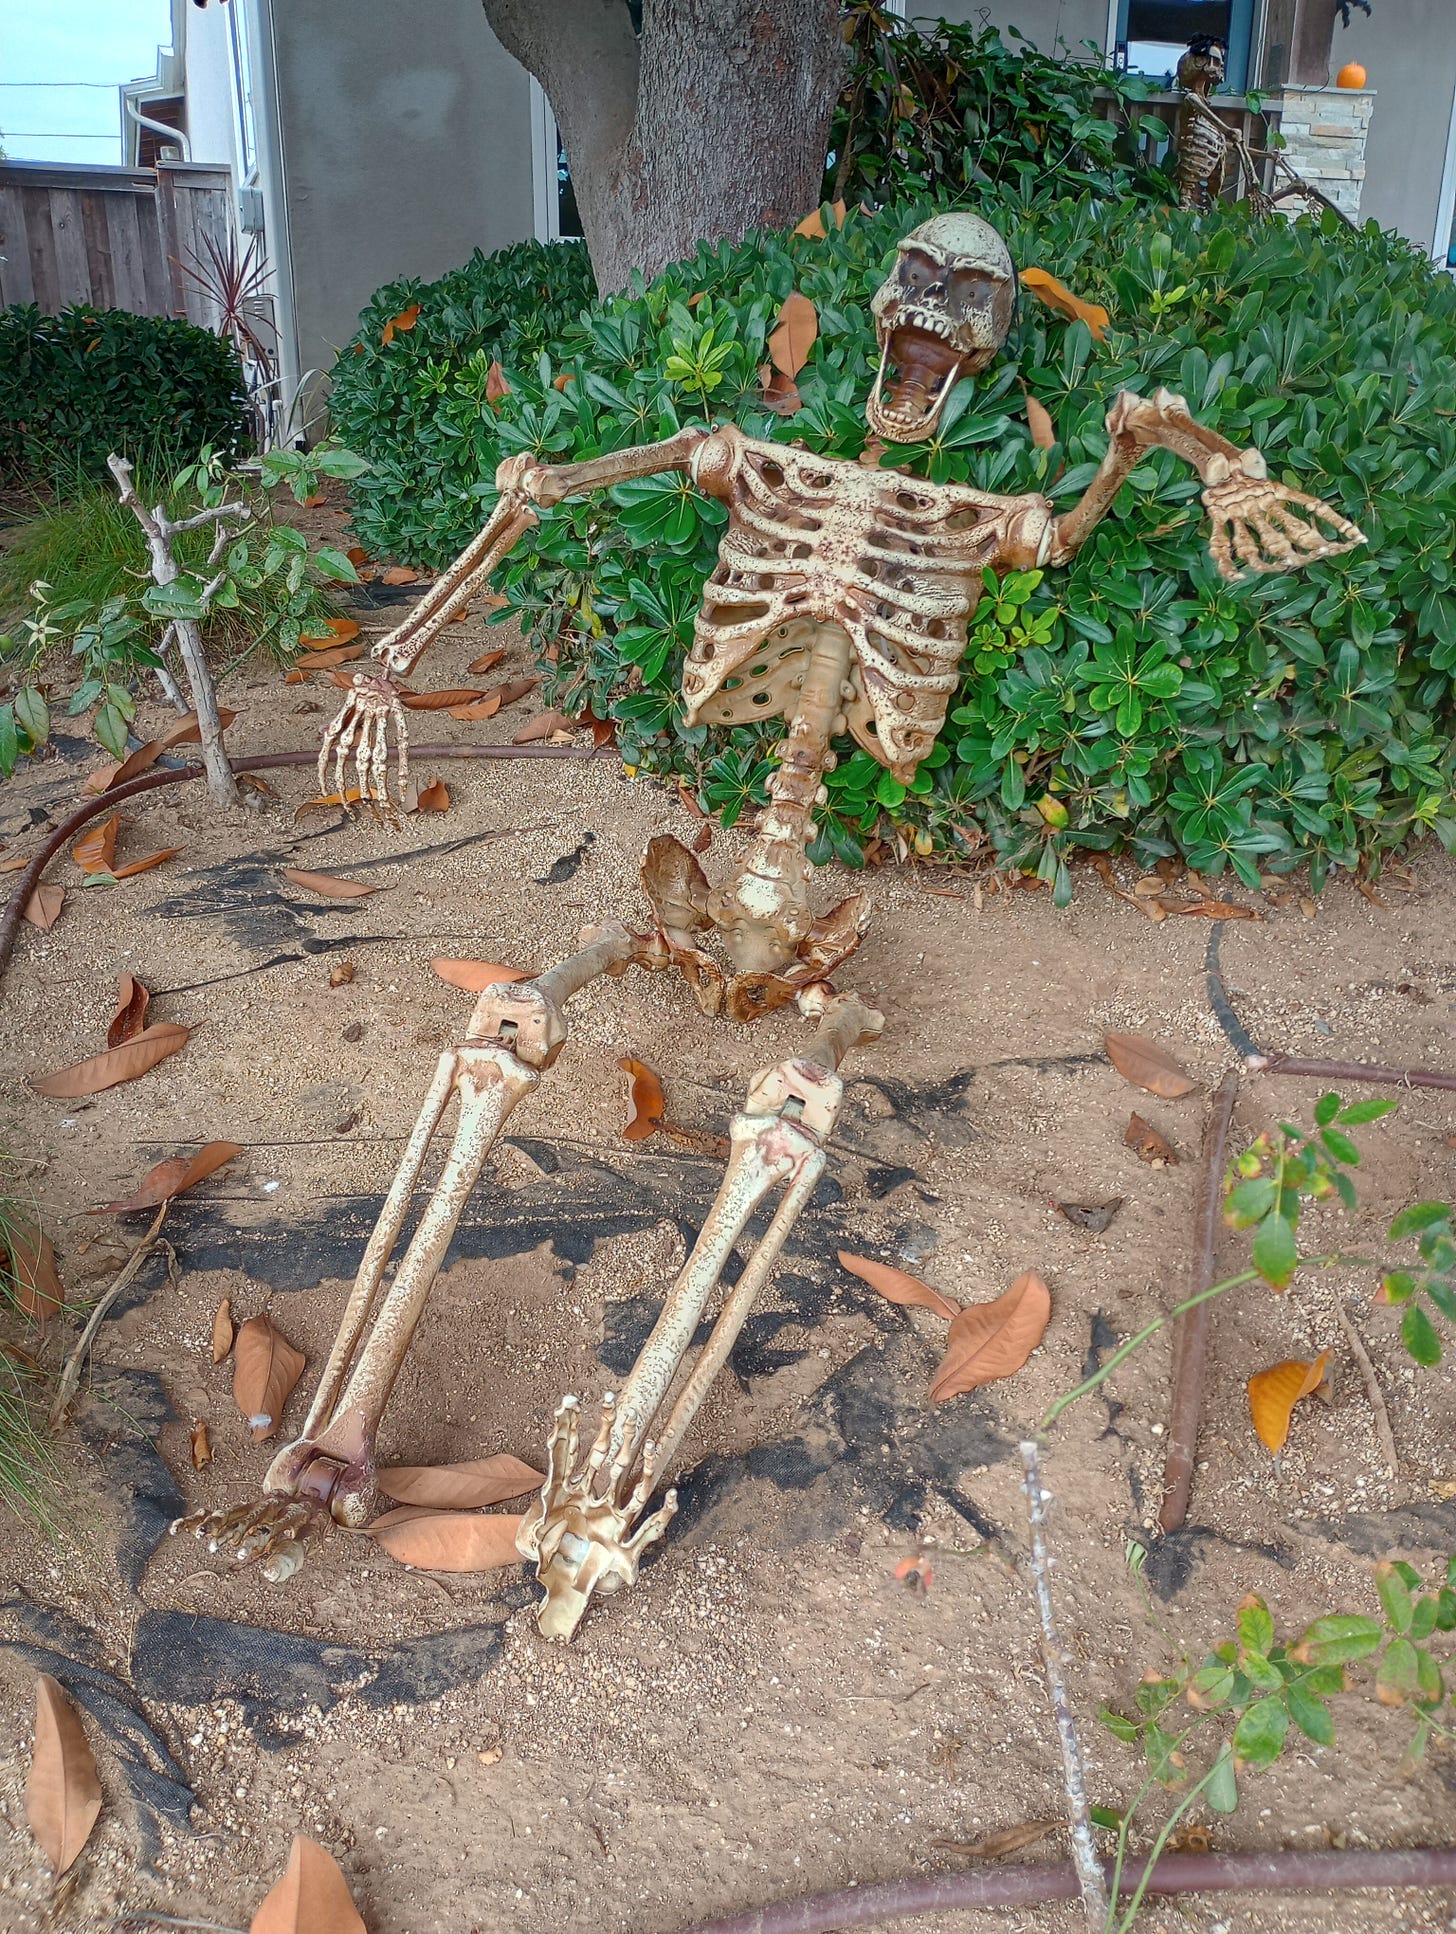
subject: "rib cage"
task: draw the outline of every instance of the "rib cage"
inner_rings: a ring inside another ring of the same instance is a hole
[[[735,724],[792,712],[814,624],[840,623],[853,641],[853,663],[844,718],[855,739],[902,780],[910,778],[941,728],[982,586],[982,567],[1010,568],[1009,541],[1015,536],[1033,560],[1050,525],[1051,507],[1042,497],[995,497],[959,486],[942,486],[749,438],[729,427],[708,438],[695,455],[694,474],[704,489],[728,502],[730,517],[715,569],[706,585],[682,685],[689,723]]]

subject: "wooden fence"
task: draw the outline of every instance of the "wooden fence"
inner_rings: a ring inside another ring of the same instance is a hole
[[[33,303],[52,315],[73,304],[122,309],[141,315],[182,317],[213,329],[217,322],[216,306],[180,267],[204,259],[203,236],[224,244],[234,221],[234,194],[229,170],[204,164],[161,163],[154,169],[0,161],[0,305]]]
[[[1267,101],[1257,110],[1250,108],[1242,96],[1215,96],[1210,104],[1224,125],[1254,151],[1269,150],[1271,136],[1278,132],[1280,113],[1278,101]],[[1174,131],[1183,96],[1177,92],[1157,92],[1134,104],[1131,112],[1155,116]],[[1095,98],[1095,111],[1103,118],[1125,124],[1127,118],[1116,96],[1099,91]],[[1223,199],[1230,200],[1248,193],[1249,184],[1238,167],[1228,166],[1224,172]],[[1156,161],[1165,158],[1168,143],[1145,132],[1138,145],[1143,160]],[[1260,185],[1268,187],[1271,164],[1263,165]]]

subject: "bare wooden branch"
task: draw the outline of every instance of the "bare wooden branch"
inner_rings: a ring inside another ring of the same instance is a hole
[[[1019,1446],[1024,1468],[1023,1490],[1027,1499],[1031,1544],[1029,1567],[1039,1618],[1042,1660],[1061,1751],[1073,1856],[1090,1934],[1102,1934],[1111,1911],[1106,1882],[1093,1837],[1084,1768],[1064,1673],[1065,1656],[1056,1633],[1050,1585],[1050,1557],[1044,1531],[1051,1494],[1043,1487],[1038,1444],[1027,1440]]]
[[[160,520],[168,535],[187,531],[225,520],[236,522],[247,522],[253,514],[239,499],[211,507],[207,508],[189,517],[177,520],[171,520],[164,517]]]
[[[1375,1433],[1393,1479],[1400,1486],[1403,1482],[1400,1461],[1387,1408],[1374,1365],[1357,1330],[1340,1300],[1336,1297],[1334,1307],[1337,1320],[1356,1360],[1373,1414]]]
[[[171,1198],[161,1204],[151,1226],[115,1279],[97,1303],[63,1369],[49,1416],[49,1425],[52,1432],[58,1432],[65,1424],[77,1389],[86,1356],[101,1321],[121,1293],[134,1279],[146,1259],[160,1244],[160,1229]]]

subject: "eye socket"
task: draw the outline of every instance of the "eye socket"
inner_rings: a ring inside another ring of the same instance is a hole
[[[937,280],[941,271],[932,258],[917,250],[908,250],[901,256],[900,273],[901,282],[914,290],[926,288]]]
[[[949,295],[952,303],[963,309],[989,309],[1001,284],[999,279],[977,269],[964,267],[953,270],[949,285]]]

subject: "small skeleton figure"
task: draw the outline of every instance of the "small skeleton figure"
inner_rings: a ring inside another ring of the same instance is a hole
[[[1196,423],[1182,400],[1161,391],[1151,400],[1123,392],[1107,414],[1110,448],[1083,498],[1061,514],[1042,495],[996,496],[959,484],[939,485],[723,428],[691,427],[664,441],[558,467],[512,457],[496,473],[501,499],[488,524],[378,652],[326,734],[319,768],[341,792],[351,751],[362,796],[389,814],[386,730],[395,721],[403,781],[407,741],[397,682],[547,505],[627,479],[679,469],[730,511],[682,680],[688,719],[715,723],[788,716],[768,804],[743,867],[714,889],[689,851],[668,836],[650,841],[642,875],[652,921],[639,932],[613,920],[583,933],[578,952],[534,981],[485,989],[460,1045],[443,1053],[376,1227],[300,1437],[275,1457],[260,1502],[184,1521],[244,1559],[265,1556],[286,1575],[297,1560],[290,1543],[313,1523],[365,1524],[375,1505],[375,1446],[382,1411],[461,1212],[508,1114],[553,1063],[566,1040],[565,1002],[597,975],[636,967],[681,972],[705,1013],[745,1020],[793,1001],[818,1027],[805,1053],[757,1074],[733,1124],[727,1173],[702,1231],[620,1396],[607,1396],[592,1450],[579,1461],[577,1398],[563,1400],[548,1443],[548,1475],[517,1539],[545,1590],[540,1629],[562,1639],[573,1634],[592,1595],[634,1582],[642,1551],[666,1532],[676,1493],[647,1510],[823,1167],[841,1096],[840,1062],[884,1025],[876,1008],[830,983],[867,930],[868,904],[859,894],[818,918],[809,904],[807,844],[835,736],[847,733],[904,781],[934,744],[957,679],[983,576],[1067,561],[1098,524],[1145,448],[1171,449],[1198,470],[1212,524],[1211,551],[1223,575],[1290,569],[1364,542],[1359,530],[1324,504],[1270,481],[1263,458]],[[988,367],[1014,317],[1016,275],[1001,237],[975,215],[937,216],[907,236],[873,306],[881,360],[866,414],[879,436],[905,444],[932,436],[954,383]],[[683,1360],[732,1250],[759,1205],[780,1189],[783,1195],[691,1368]],[[460,1107],[445,1166],[390,1284],[384,1280],[433,1136],[454,1098]]]
[[[1180,208],[1205,210],[1217,200],[1222,188],[1226,158],[1230,144],[1229,132],[1208,104],[1208,97],[1222,85],[1225,75],[1225,48],[1222,42],[1209,36],[1193,37],[1178,64],[1176,80],[1185,97],[1179,109],[1176,127],[1176,174]]]

